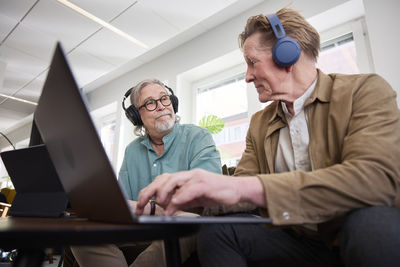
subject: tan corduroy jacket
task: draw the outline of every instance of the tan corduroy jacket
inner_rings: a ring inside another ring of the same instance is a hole
[[[327,75],[318,70],[318,80],[314,92],[305,103],[305,109],[310,136],[309,151],[313,172],[297,171],[275,174],[274,169],[280,129],[286,125],[280,103],[275,102],[252,116],[246,139],[246,148],[237,167],[235,175],[257,175],[263,184],[267,203],[266,216],[272,217],[274,225],[284,225],[319,224],[341,216],[352,210],[367,206],[383,205],[400,207],[400,115],[396,100],[396,94],[387,82],[377,75],[345,75],[335,74]]]

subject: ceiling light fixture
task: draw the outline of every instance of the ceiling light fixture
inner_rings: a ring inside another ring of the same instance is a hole
[[[38,105],[37,103],[23,99],[8,95],[0,93],[0,96],[3,97],[18,101],[26,103],[33,105]]]
[[[148,49],[147,45],[139,41],[133,37],[124,32],[108,23],[101,19],[88,12],[72,3],[66,0],[56,0],[59,2],[67,7],[68,7],[86,17],[90,19],[108,29],[119,35],[140,46],[146,49]]]

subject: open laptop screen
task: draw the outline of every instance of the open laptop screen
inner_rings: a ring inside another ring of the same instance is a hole
[[[124,222],[132,222],[132,217],[128,204],[118,182],[90,116],[82,95],[75,81],[61,47],[57,44],[46,80],[35,112],[34,119],[52,160],[61,182],[67,194],[73,209],[79,216],[97,220],[104,220],[104,214],[98,210],[100,209],[107,214],[107,221]]]

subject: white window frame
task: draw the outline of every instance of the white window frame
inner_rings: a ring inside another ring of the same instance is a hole
[[[349,33],[353,34],[357,56],[357,64],[360,70],[360,73],[367,73],[374,72],[372,57],[368,36],[367,29],[364,17],[360,17],[329,29],[324,31],[320,33],[321,46],[326,43],[345,35]]]
[[[233,67],[226,69],[214,74],[208,76],[202,79],[193,82],[191,88],[192,88],[193,96],[192,122],[197,125],[198,124],[197,117],[197,97],[198,89],[201,88],[211,87],[219,84],[229,80],[242,74],[245,73],[245,66],[244,64],[240,64]]]

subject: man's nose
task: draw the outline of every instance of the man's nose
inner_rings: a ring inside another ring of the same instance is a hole
[[[157,105],[156,109],[159,110],[164,110],[165,108],[163,104],[161,103],[161,99],[159,99],[158,101],[157,99],[157,103],[156,101]]]
[[[249,83],[254,81],[254,76],[252,70],[251,70],[248,68],[246,72],[245,80],[248,84]]]

